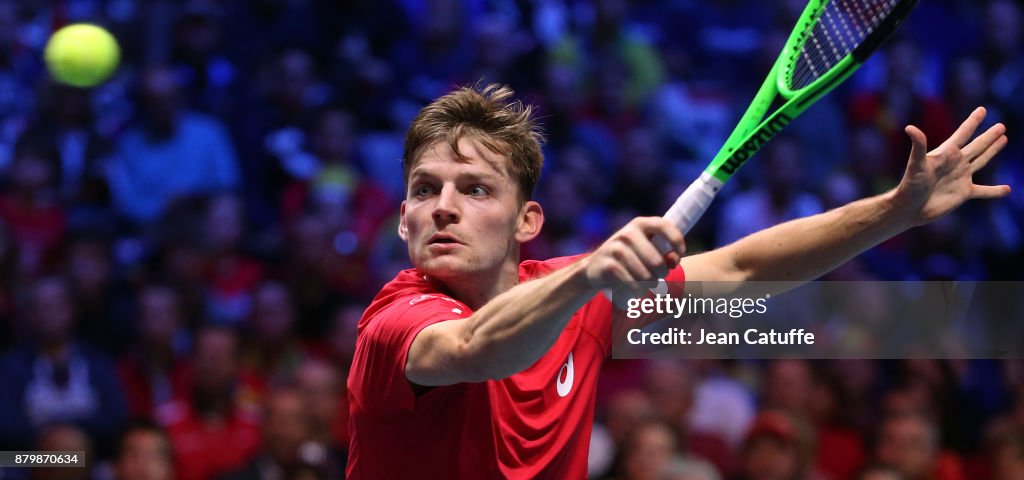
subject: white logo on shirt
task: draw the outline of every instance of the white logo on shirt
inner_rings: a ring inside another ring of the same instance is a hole
[[[409,305],[415,305],[423,301],[430,299],[438,299],[453,303],[458,304],[460,303],[455,300],[446,296],[426,294],[423,294],[418,297],[414,298],[409,301]]]
[[[560,397],[566,397],[570,392],[572,388],[574,379],[573,355],[570,351],[567,361],[560,370],[556,379],[556,388],[557,392]],[[564,381],[562,380],[563,372],[565,372]]]

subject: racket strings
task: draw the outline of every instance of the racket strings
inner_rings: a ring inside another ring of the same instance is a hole
[[[870,34],[879,26],[901,0],[833,0],[828,2],[814,24],[808,38],[801,47],[791,75],[788,75],[791,89],[796,90],[807,86],[822,76],[865,41]]]

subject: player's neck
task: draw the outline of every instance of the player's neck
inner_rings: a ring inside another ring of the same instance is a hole
[[[494,298],[512,288],[519,283],[519,270],[518,257],[505,262],[493,270],[443,280],[427,276],[427,280],[443,291],[447,292],[454,298],[462,302],[472,309],[477,310]]]

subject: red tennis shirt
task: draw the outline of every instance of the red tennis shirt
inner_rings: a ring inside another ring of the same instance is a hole
[[[347,475],[352,479],[460,479],[519,478],[586,479],[588,449],[594,413],[596,388],[601,366],[611,353],[612,304],[600,294],[576,312],[550,350],[528,369],[502,380],[435,387],[417,397],[404,373],[408,349],[419,331],[433,323],[467,317],[473,313],[465,304],[435,290],[416,269],[402,271],[380,291],[360,320],[357,344],[348,382],[351,440]],[[579,256],[524,262],[520,265],[520,282],[526,282],[573,263]],[[682,281],[682,269],[676,269],[672,276]]]

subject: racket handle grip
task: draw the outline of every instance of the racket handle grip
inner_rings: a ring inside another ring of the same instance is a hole
[[[694,226],[707,209],[718,192],[725,183],[705,172],[700,175],[676,200],[664,216],[675,224],[684,235]],[[655,236],[652,240],[660,252],[665,253],[673,250],[668,241],[660,236]]]

